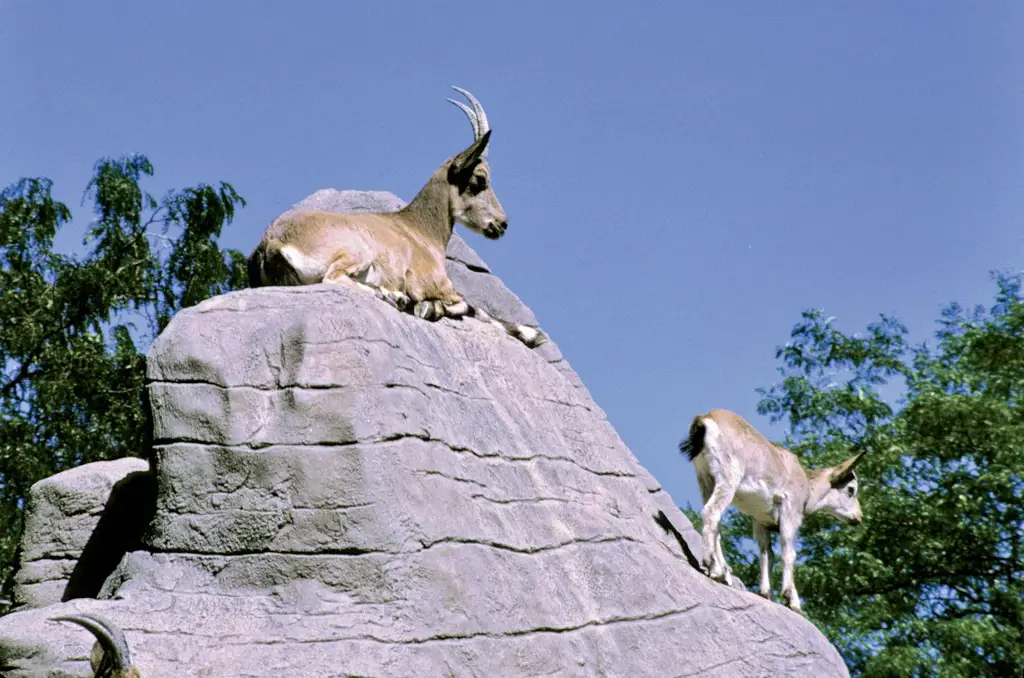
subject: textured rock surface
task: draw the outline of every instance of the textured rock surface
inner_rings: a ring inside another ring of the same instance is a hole
[[[68,592],[69,584],[76,572],[76,566],[94,534],[115,485],[131,474],[149,471],[148,463],[136,458],[91,463],[56,474],[37,483],[30,489],[18,568],[14,578],[13,597],[17,607],[39,607],[62,601]]]
[[[552,343],[532,351],[494,326],[471,319],[426,323],[357,290],[323,285],[301,288],[264,288],[225,295],[178,314],[151,349],[148,366],[154,423],[155,514],[143,547],[125,556],[97,600],[82,599],[0,618],[0,669],[8,675],[85,676],[91,640],[83,630],[45,620],[69,609],[99,611],[122,625],[145,678],[206,675],[225,676],[847,676],[836,651],[810,623],[779,605],[712,582],[690,566],[681,542],[699,557],[699,539],[671,499],[633,457]],[[655,522],[660,511],[679,530],[680,542]]]

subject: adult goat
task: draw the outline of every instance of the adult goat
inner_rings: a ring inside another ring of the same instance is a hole
[[[492,188],[486,155],[491,131],[484,109],[477,99],[465,89],[453,87],[470,101],[472,107],[453,99],[447,99],[465,113],[473,127],[474,141],[469,147],[443,163],[408,205],[396,212],[349,214],[302,210],[289,210],[270,224],[248,261],[249,286],[302,285],[330,282],[368,288],[400,310],[405,310],[411,303],[415,316],[428,320],[469,315],[498,324],[529,347],[537,346],[546,339],[539,329],[491,318],[481,309],[473,309],[455,289],[446,272],[446,251],[456,221],[492,240],[502,238],[507,228],[507,218]]]
[[[858,481],[853,469],[864,457],[864,451],[836,466],[817,470],[805,470],[792,452],[769,441],[742,417],[725,409],[716,409],[692,419],[688,437],[678,447],[693,462],[704,504],[701,514],[703,525],[703,564],[712,579],[731,585],[731,571],[722,553],[719,522],[729,504],[753,518],[753,535],[760,552],[759,594],[771,600],[770,572],[771,532],[779,531],[783,563],[780,595],[794,611],[800,611],[800,600],[794,583],[795,543],[797,532],[805,517],[821,511],[852,524],[860,523],[863,518],[857,495]]]
[[[73,623],[83,627],[92,633],[96,638],[91,653],[90,661],[94,678],[141,678],[141,673],[131,662],[129,649],[123,633],[116,625],[98,615],[87,613],[79,613],[52,618],[51,621],[64,621]]]

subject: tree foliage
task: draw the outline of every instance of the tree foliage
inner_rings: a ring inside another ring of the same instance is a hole
[[[1020,676],[1024,670],[1024,362],[1024,305],[1020,276],[999,275],[994,305],[967,312],[955,303],[943,312],[933,345],[908,346],[905,326],[884,316],[861,336],[841,333],[820,311],[806,311],[785,346],[778,349],[782,382],[761,391],[760,412],[789,425],[786,443],[811,467],[835,464],[860,446],[870,451],[858,470],[865,524],[841,527],[828,519],[808,519],[801,531],[796,575],[806,613],[840,650],[855,676]],[[723,546],[734,569],[746,582],[757,584],[756,557],[749,546],[750,520],[732,510],[724,523]],[[882,395],[896,389],[904,392],[893,408]]]
[[[138,155],[98,161],[85,193],[96,214],[85,235],[86,255],[79,257],[54,252],[54,236],[72,219],[69,208],[52,197],[52,182],[42,178],[25,178],[0,191],[0,576],[8,588],[27,490],[36,480],[83,463],[142,453],[145,416],[142,406],[145,360],[138,346],[147,346],[177,310],[247,283],[243,253],[219,248],[216,240],[244,201],[227,182],[215,187],[203,184],[171,192],[159,201],[142,189],[141,181],[154,173],[148,158]]]

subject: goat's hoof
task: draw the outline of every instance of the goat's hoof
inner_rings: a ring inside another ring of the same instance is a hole
[[[383,292],[383,299],[400,311],[405,311],[411,301],[405,293],[398,291],[385,288],[381,288]]]
[[[759,595],[767,600],[771,601],[772,599],[772,595],[770,591],[764,592],[766,591],[759,591],[758,595]]]
[[[416,303],[413,309],[413,312],[415,316],[421,319],[427,320],[432,312],[432,304],[428,301],[421,301]]]
[[[445,313],[448,317],[457,318],[463,317],[469,313],[469,305],[464,300],[444,307]]]
[[[425,300],[417,303],[414,308],[414,314],[418,317],[424,320],[435,320],[444,316],[444,306],[440,301],[434,300]]]
[[[801,604],[799,598],[794,595],[786,593],[782,593],[780,597],[784,601],[786,606],[791,610],[802,616],[805,616],[801,608]]]
[[[537,328],[530,327],[525,325],[517,325],[515,329],[516,336],[529,348],[535,348],[543,343],[547,340],[546,336]]]
[[[708,576],[713,580],[720,583],[724,584],[729,585],[730,578],[727,572],[719,570],[711,570]]]

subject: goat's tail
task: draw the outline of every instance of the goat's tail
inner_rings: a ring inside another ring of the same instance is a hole
[[[250,288],[256,288],[263,285],[262,276],[264,261],[264,256],[262,248],[257,247],[249,257],[247,263],[248,283]]]
[[[250,288],[266,286],[297,286],[303,284],[303,280],[293,266],[286,253],[282,251],[281,242],[272,239],[261,242],[248,258],[247,263],[247,270]]]
[[[700,454],[704,447],[706,428],[702,416],[695,416],[691,423],[689,431],[689,437],[681,441],[679,445],[680,452],[686,454],[691,462]]]

